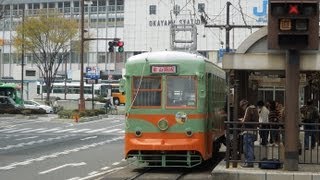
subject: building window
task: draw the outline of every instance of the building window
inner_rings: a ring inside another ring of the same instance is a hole
[[[115,5],[115,0],[109,0],[109,3],[107,4],[111,5]]]
[[[117,0],[117,5],[124,5],[124,1],[122,0]]]
[[[152,15],[154,14],[155,16],[156,12],[156,5],[150,5],[149,8],[149,14]]]
[[[101,6],[106,6],[106,1],[104,0],[98,0],[98,5]]]
[[[200,12],[205,12],[205,4],[203,3],[198,3],[198,12],[199,12],[202,13]]]
[[[55,8],[55,4],[56,3],[52,2],[47,3],[49,4],[49,8]]]

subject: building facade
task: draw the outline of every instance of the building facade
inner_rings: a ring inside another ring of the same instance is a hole
[[[84,67],[89,66],[99,67],[102,77],[106,78],[122,74],[125,61],[128,57],[142,52],[151,51],[171,50],[173,38],[172,33],[178,39],[195,41],[197,51],[206,56],[212,61],[216,63],[220,61],[226,45],[226,19],[227,9],[229,9],[229,25],[246,25],[249,27],[240,29],[232,28],[230,32],[230,42],[228,42],[230,49],[236,49],[247,37],[259,28],[251,28],[252,25],[266,25],[267,21],[267,0],[231,0],[228,7],[226,0],[217,0],[213,1],[199,0],[190,1],[184,0],[137,0],[131,1],[127,0],[90,0],[85,2],[85,28],[90,36],[94,38],[119,38],[124,41],[124,53],[115,52],[113,53],[108,52],[108,42],[105,40],[94,40],[90,41],[89,49],[85,52],[84,63]],[[15,34],[15,26],[22,21],[22,13],[24,13],[24,17],[28,18],[36,15],[39,9],[44,9],[48,10],[57,9],[60,13],[67,18],[73,18],[80,22],[80,0],[2,0],[3,14],[0,23],[0,40],[1,50],[0,77],[10,76],[17,80],[21,78],[21,55],[16,54],[13,46],[11,42]],[[59,70],[61,74],[68,74],[68,78],[74,80],[80,80],[80,63],[79,52],[72,48],[70,52],[70,57],[66,64],[61,66]],[[32,55],[25,53],[25,70],[36,69]],[[191,37],[190,32],[186,26],[191,25],[196,28],[196,36]],[[181,31],[173,32],[172,25],[178,25],[185,28]],[[180,49],[188,51],[187,43],[180,43]],[[209,28],[205,27],[204,21],[209,25],[215,25],[216,27]]]

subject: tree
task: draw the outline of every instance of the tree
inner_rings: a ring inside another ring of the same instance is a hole
[[[40,12],[38,16],[25,18],[21,24],[17,26],[16,31],[16,35],[13,40],[14,48],[20,53],[27,52],[32,54],[34,58],[33,60],[39,69],[44,81],[47,90],[46,101],[49,102],[50,93],[58,70],[61,64],[66,61],[69,57],[71,45],[71,41],[77,37],[78,31],[78,24],[75,20],[67,19],[63,17],[56,13],[49,14]]]

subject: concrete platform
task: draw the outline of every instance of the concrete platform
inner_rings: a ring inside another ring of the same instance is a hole
[[[238,167],[234,168],[230,166],[230,168],[226,169],[226,165],[225,161],[221,161],[213,170],[211,174],[213,180],[320,180],[320,165],[311,165],[299,164],[299,171],[287,171],[282,169],[274,170],[270,170],[260,169],[256,163],[254,168],[242,168],[238,162]]]

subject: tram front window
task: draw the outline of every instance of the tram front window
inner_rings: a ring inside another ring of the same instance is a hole
[[[167,79],[167,106],[172,107],[195,107],[196,105],[196,98],[195,77],[193,76],[168,76]]]
[[[135,97],[133,106],[143,106],[156,107],[160,107],[161,105],[161,94],[162,90],[161,83],[161,77],[143,77],[142,79],[139,77],[134,77],[133,82],[133,92],[132,92],[134,99]]]

